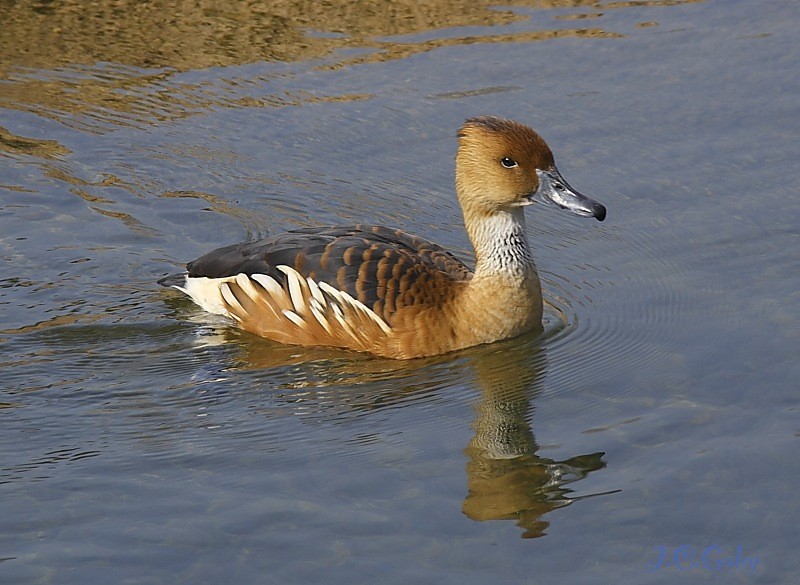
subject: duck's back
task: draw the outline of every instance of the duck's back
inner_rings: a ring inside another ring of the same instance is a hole
[[[238,275],[267,274],[284,287],[288,286],[286,273],[276,267],[288,266],[305,278],[324,283],[357,299],[385,320],[389,321],[398,308],[409,305],[436,304],[439,296],[448,294],[448,283],[468,280],[473,275],[469,268],[440,246],[402,231],[384,227],[355,225],[343,227],[310,228],[292,231],[264,240],[227,246],[210,252],[187,265],[188,277],[224,278]]]
[[[224,247],[210,252],[187,265],[187,274],[162,279],[161,284],[179,287],[206,309],[233,317],[242,328],[281,342],[305,345],[329,345],[376,352],[375,346],[396,332],[395,328],[406,330],[413,325],[415,315],[440,311],[473,275],[469,268],[440,246],[398,230],[383,227],[354,225],[346,227],[313,228],[291,231],[269,239]]]

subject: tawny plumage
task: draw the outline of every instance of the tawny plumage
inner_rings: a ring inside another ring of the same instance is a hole
[[[434,355],[518,335],[541,325],[542,307],[541,287],[525,231],[523,208],[536,199],[603,221],[605,207],[573,190],[557,172],[549,146],[532,130],[521,124],[492,116],[468,119],[459,131],[459,146],[456,161],[456,191],[463,210],[466,229],[477,254],[474,271],[438,245],[394,229],[361,225],[296,230],[262,241],[233,245],[215,250],[188,264],[186,273],[164,277],[158,283],[180,289],[207,311],[228,316],[242,329],[287,344],[340,347],[400,359]]]

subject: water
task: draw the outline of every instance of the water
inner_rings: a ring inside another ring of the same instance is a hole
[[[800,117],[796,2],[713,2],[510,3],[499,9],[476,3],[399,4],[381,14],[357,4],[250,6],[226,12],[205,4],[146,10],[137,3],[3,3],[0,15],[0,375],[0,583],[554,583],[788,582],[800,570],[797,489],[800,269],[797,140]],[[603,225],[539,207],[528,211],[528,224],[550,309],[544,333],[428,360],[398,363],[339,352],[282,347],[231,330],[154,281],[215,246],[304,226],[364,221],[399,226],[470,258],[452,185],[454,131],[466,117],[481,114],[505,115],[533,126],[549,141],[565,179],[609,208]]]

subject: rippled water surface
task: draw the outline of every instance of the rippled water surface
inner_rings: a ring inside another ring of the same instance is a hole
[[[735,0],[602,2],[519,1],[495,6],[475,2],[297,3],[127,2],[62,2],[0,2],[0,565],[0,582],[18,584],[193,583],[788,583],[799,573],[800,338],[800,59],[798,3]],[[528,211],[528,227],[549,302],[545,332],[429,360],[394,362],[340,352],[284,347],[237,332],[154,282],[212,247],[297,227],[364,221],[403,227],[471,258],[452,186],[455,131],[466,116],[504,115],[532,125],[548,140],[570,184],[606,204],[610,215],[602,225],[536,206]]]

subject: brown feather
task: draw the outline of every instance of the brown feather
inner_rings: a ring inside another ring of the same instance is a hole
[[[421,238],[384,227],[362,225],[295,230],[273,238],[219,248],[188,264],[184,278],[168,277],[159,282],[181,289],[207,310],[232,317],[241,328],[286,344],[344,347],[394,358],[429,356],[517,335],[541,325],[542,308],[541,287],[525,233],[523,207],[558,175],[550,149],[534,130],[512,121],[483,116],[467,120],[459,132],[459,145],[456,161],[456,191],[477,262],[475,273],[443,248]],[[577,214],[605,218],[605,207],[580,195],[583,207],[575,207]]]

